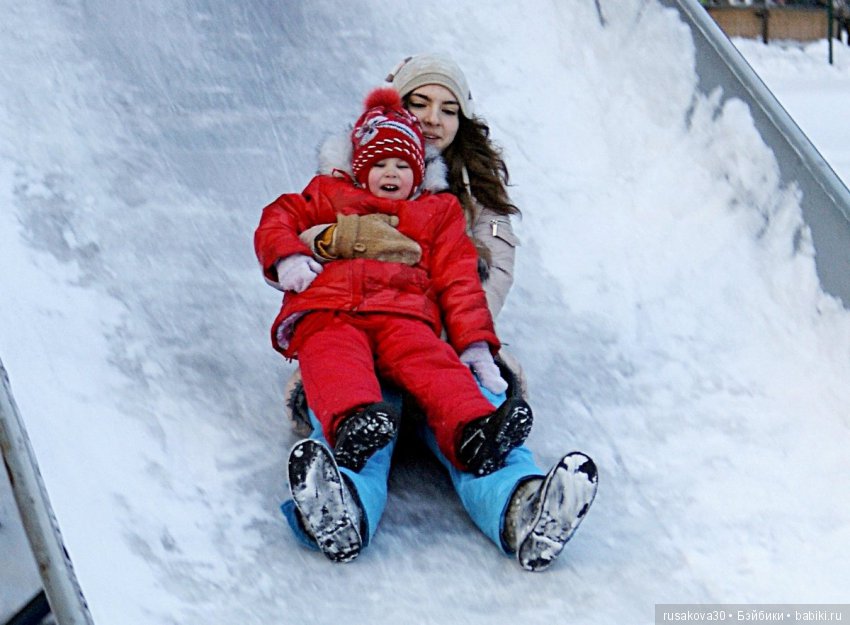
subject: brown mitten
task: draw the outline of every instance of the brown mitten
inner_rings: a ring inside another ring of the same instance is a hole
[[[398,216],[376,213],[365,215],[338,215],[337,223],[331,227],[332,232],[326,232],[322,237],[326,242],[330,233],[330,242],[321,246],[321,252],[329,257],[346,259],[363,258],[414,265],[421,259],[421,249],[418,243],[397,230]]]

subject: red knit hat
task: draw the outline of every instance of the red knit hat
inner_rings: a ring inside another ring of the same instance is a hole
[[[399,95],[395,89],[388,87],[372,90],[365,100],[364,107],[365,111],[357,121],[351,135],[353,147],[352,170],[355,178],[361,185],[366,186],[369,171],[375,163],[386,158],[395,157],[405,160],[414,172],[414,189],[420,185],[424,176],[424,138],[421,132],[417,118],[404,109]]]

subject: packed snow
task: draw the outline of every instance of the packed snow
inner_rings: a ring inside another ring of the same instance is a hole
[[[652,623],[655,603],[845,602],[850,565],[850,508],[845,477],[850,469],[850,313],[820,288],[795,182],[783,180],[744,103],[698,93],[693,41],[677,12],[650,0],[528,3],[329,1],[319,3],[77,2],[2,2],[0,85],[0,352],[95,623],[469,623]],[[544,468],[574,448],[590,454],[601,470],[595,507],[556,565],[540,575],[526,573],[496,550],[466,517],[438,466],[414,447],[398,460],[386,514],[373,544],[352,564],[335,565],[296,544],[277,508],[287,494],[285,459],[296,438],[282,417],[282,383],[293,368],[272,351],[268,332],[280,295],[263,282],[251,245],[261,208],[281,193],[300,190],[313,173],[317,143],[357,115],[362,97],[404,56],[422,50],[449,50],[466,70],[477,105],[511,167],[512,196],[524,212],[516,284],[497,325],[504,341],[524,364],[537,421],[528,442]],[[845,181],[850,180],[850,131],[836,110],[850,93],[850,53],[839,45],[831,67],[823,45],[736,43]],[[3,568],[18,563],[3,550]]]

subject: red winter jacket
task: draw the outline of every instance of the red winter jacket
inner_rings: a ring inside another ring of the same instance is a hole
[[[289,346],[294,324],[304,313],[314,310],[394,313],[419,318],[431,325],[437,335],[445,327],[450,343],[459,354],[474,341],[486,341],[495,354],[500,346],[477,271],[477,253],[465,230],[465,220],[461,206],[452,194],[426,194],[415,200],[390,200],[376,197],[366,190],[356,187],[349,179],[318,174],[300,194],[284,194],[265,208],[255,235],[255,250],[267,279],[277,283],[276,262],[293,254],[311,255],[311,251],[298,239],[298,234],[315,225],[335,222],[338,214],[367,214],[377,212],[399,216],[398,231],[418,242],[422,249],[421,261],[414,266],[368,259],[336,260],[325,263],[324,269],[303,293],[286,292],[282,307],[272,327],[272,340],[276,349],[288,357],[295,357]]]

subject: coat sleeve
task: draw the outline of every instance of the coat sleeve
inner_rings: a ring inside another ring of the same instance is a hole
[[[336,222],[331,223],[324,223],[313,226],[300,233],[299,237],[304,244],[309,247],[314,259],[321,263],[329,262],[327,258],[319,253],[316,247],[316,238],[321,234],[329,227]]]
[[[447,206],[440,211],[441,221],[435,235],[429,269],[450,344],[459,353],[475,341],[484,341],[489,344],[493,353],[498,352],[500,344],[495,332],[492,317],[487,306],[487,300],[478,276],[477,265],[477,253],[473,244],[466,232],[466,223],[462,209],[454,196],[441,194]]]
[[[284,194],[263,209],[260,221],[254,235],[254,247],[257,258],[262,268],[264,277],[273,284],[278,281],[276,263],[280,260],[294,254],[312,255],[312,250],[300,240],[298,234],[314,224],[315,216],[326,202],[319,180],[315,178],[301,194]]]
[[[488,276],[483,285],[492,317],[497,317],[513,284],[516,248],[519,244],[518,238],[514,235],[510,216],[498,214],[491,209],[482,206],[476,213],[475,220],[471,227],[471,233],[474,239],[481,242],[489,249],[491,257]]]

